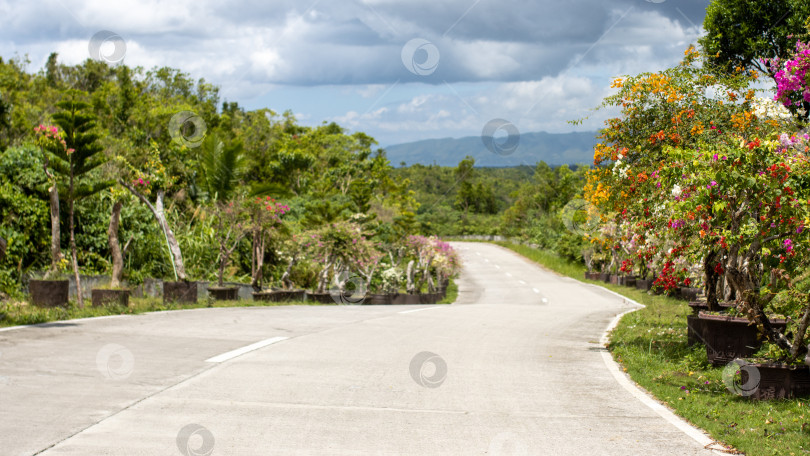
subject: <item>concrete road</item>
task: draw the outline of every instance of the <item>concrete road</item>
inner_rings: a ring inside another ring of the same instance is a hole
[[[488,244],[457,243],[464,260],[458,303],[448,306],[340,306],[204,309],[66,322],[0,332],[0,452],[4,455],[236,455],[302,454],[676,455],[711,454],[621,386],[606,364],[599,340],[610,320],[633,306],[603,290],[549,273],[505,249]]]

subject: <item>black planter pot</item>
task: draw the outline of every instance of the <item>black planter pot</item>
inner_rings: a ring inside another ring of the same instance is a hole
[[[608,283],[610,282],[610,274],[606,273],[599,273],[599,277],[598,280]]]
[[[420,304],[435,304],[439,301],[441,300],[440,295],[437,293],[423,293],[419,295],[420,299]]]
[[[681,287],[679,294],[680,298],[688,301],[693,302],[697,300],[697,296],[700,290],[700,289],[692,287]]]
[[[64,306],[68,304],[69,284],[69,280],[29,280],[29,292],[31,304],[36,306],[45,307],[53,307]]]
[[[791,399],[810,395],[810,369],[806,366],[788,366],[777,364],[747,364],[740,367],[741,381],[742,385],[754,387],[753,394],[748,394],[751,399],[760,400]],[[758,377],[759,381],[758,386],[754,386]]]
[[[176,282],[168,281],[164,281],[163,286],[163,296],[164,302],[196,303],[198,295],[197,290],[197,282],[192,282],[180,281]]]
[[[708,311],[710,310],[707,303],[702,301],[692,301],[688,303],[688,304],[692,311],[692,314],[696,316],[702,311]],[[720,308],[719,312],[725,312],[734,307],[734,302],[722,302],[718,304]]]
[[[334,297],[329,293],[318,293],[306,291],[306,300],[320,303],[325,304],[337,304],[341,301],[339,296]]]
[[[273,290],[275,291],[256,292],[252,293],[254,300],[276,302],[304,301],[306,298],[306,294],[305,290]]]
[[[703,341],[706,345],[708,362],[716,366],[725,365],[735,359],[749,357],[758,351],[762,344],[756,325],[751,325],[748,319],[721,315],[709,315],[701,312],[698,316],[700,322],[695,330],[699,329]],[[771,320],[772,325],[783,332],[787,324],[784,320]]]
[[[624,278],[623,285],[624,285],[628,287],[634,287],[636,286],[637,278],[634,276],[627,276]]]
[[[216,300],[238,300],[239,296],[238,295],[239,287],[208,287],[208,293]]]
[[[129,298],[131,291],[127,289],[92,289],[91,296],[92,306],[97,307],[101,307],[112,304],[126,307],[129,305]]]
[[[645,291],[649,291],[652,287],[653,280],[652,282],[652,280],[636,279],[635,284],[636,288]]]
[[[366,296],[366,301],[362,304],[373,305],[389,305],[393,304],[393,294],[370,294]]]
[[[421,304],[420,294],[394,294],[392,304],[401,304],[405,305],[416,304]]]

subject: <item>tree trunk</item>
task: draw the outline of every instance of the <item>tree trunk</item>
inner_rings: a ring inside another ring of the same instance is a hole
[[[219,268],[218,277],[218,285],[220,288],[224,286],[224,275],[225,267],[227,263],[229,255],[223,246],[220,250],[221,259]]]
[[[718,275],[714,269],[717,252],[711,251],[704,259],[705,288],[707,299],[707,304],[710,311],[716,311],[720,310],[717,298],[717,287]]]
[[[78,265],[77,256],[77,250],[75,240],[74,211],[74,197],[73,193],[74,189],[74,178],[71,171],[69,186],[69,196],[68,200],[69,204],[69,224],[70,244],[75,282],[76,282],[76,292],[78,303],[80,308],[84,308],[82,290]]]
[[[112,272],[110,288],[119,288],[122,279],[123,271],[123,256],[119,241],[118,235],[120,220],[120,215],[123,205],[122,201],[116,201],[113,207],[108,232],[108,243],[111,251],[112,263]]]
[[[172,262],[174,267],[176,279],[186,281],[187,277],[184,266],[181,250],[178,242],[166,219],[163,206],[164,190],[158,190],[155,205],[152,205],[150,201],[133,187],[129,183],[119,180],[119,183],[126,188],[149,208],[155,218],[158,222],[166,238]]]
[[[406,272],[406,278],[407,280],[406,289],[409,294],[413,294],[415,291],[414,275],[415,271],[414,264],[414,260],[411,260],[408,264]]]
[[[282,286],[286,289],[291,290],[293,286],[293,282],[290,280],[291,272],[292,267],[296,264],[296,259],[294,255],[289,262],[287,267],[284,273],[281,278]]]
[[[47,169],[47,159],[46,157],[45,171],[46,175],[53,180],[53,185],[48,189],[50,198],[51,239],[51,265],[48,274],[55,274],[59,269],[59,264],[62,258],[60,243],[60,236],[61,238],[60,227],[59,199],[58,189],[56,181],[51,173]]]
[[[4,258],[7,246],[7,242],[4,238],[0,237],[0,261]]]

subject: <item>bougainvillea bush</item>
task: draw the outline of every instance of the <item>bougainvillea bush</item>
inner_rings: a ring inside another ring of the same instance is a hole
[[[801,133],[795,117],[779,104],[755,95],[756,75],[739,70],[726,78],[712,75],[696,64],[699,53],[690,47],[682,64],[666,71],[618,79],[613,85],[620,90],[603,104],[621,108],[621,117],[608,120],[594,154],[594,166],[585,190],[585,198],[600,210],[603,227],[597,234],[615,253],[623,252],[622,270],[652,271],[656,277],[653,287],[667,293],[678,287],[702,283],[711,309],[718,310],[718,301],[730,297],[767,338],[779,358],[796,362],[806,351],[806,334],[810,321],[810,281],[807,277],[810,243],[806,228],[810,221],[810,176],[807,157],[809,136]],[[798,96],[803,103],[810,94],[807,88],[808,47],[800,44],[794,57],[786,62],[776,100],[795,107]],[[774,329],[770,319],[776,313],[789,317],[789,337]]]

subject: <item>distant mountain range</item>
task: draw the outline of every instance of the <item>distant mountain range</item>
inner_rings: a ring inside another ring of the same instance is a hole
[[[459,138],[430,139],[394,145],[385,148],[389,160],[392,166],[397,167],[403,162],[408,166],[417,163],[426,165],[435,164],[442,166],[455,166],[468,155],[475,158],[476,166],[487,167],[504,167],[524,165],[533,166],[541,160],[550,165],[573,164],[592,164],[593,156],[593,148],[597,141],[595,132],[577,132],[558,134],[542,132],[520,134],[517,147],[509,147],[515,145],[507,138],[495,138],[496,143],[491,149],[498,150],[498,146],[505,150],[500,153],[490,151],[479,136]]]

